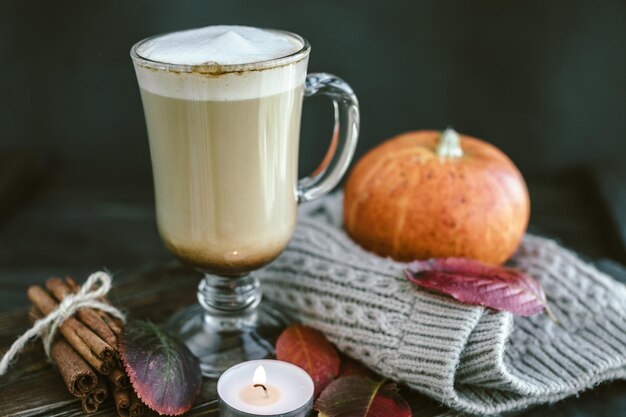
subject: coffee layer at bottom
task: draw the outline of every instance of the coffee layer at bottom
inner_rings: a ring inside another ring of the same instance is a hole
[[[182,261],[191,265],[203,271],[223,276],[238,276],[258,269],[268,264],[276,258],[286,248],[288,241],[276,247],[270,248],[266,247],[264,253],[259,250],[239,251],[243,255],[238,257],[232,256],[232,252],[216,256],[212,256],[213,251],[208,251],[203,247],[186,247],[183,245],[174,245],[162,236],[165,245],[169,251]]]

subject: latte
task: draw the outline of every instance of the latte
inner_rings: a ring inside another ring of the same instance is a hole
[[[297,203],[296,188],[299,134],[303,86],[306,70],[306,57],[289,65],[280,65],[278,58],[292,54],[303,47],[302,41],[286,33],[251,28],[218,26],[152,38],[137,47],[137,54],[160,65],[136,65],[148,131],[154,175],[158,224],[160,233],[169,250],[183,260],[208,272],[224,275],[238,275],[258,268],[271,261],[285,248],[295,228]],[[213,71],[175,71],[167,65],[210,65]],[[258,68],[233,70],[231,66],[249,66],[260,61]],[[272,65],[264,67],[263,62],[274,60]],[[222,72],[220,66],[230,67]]]

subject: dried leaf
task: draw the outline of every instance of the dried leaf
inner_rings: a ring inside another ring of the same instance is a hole
[[[133,387],[138,396],[146,405],[160,414],[171,415],[179,415],[189,410],[201,389],[202,377],[198,360],[189,350],[185,344],[166,333],[153,323],[145,321],[134,321],[125,326],[125,330],[121,342],[121,356]]]
[[[362,376],[367,377],[373,380],[378,380],[383,379],[373,371],[361,363],[349,357],[344,355],[340,355],[340,359],[341,363],[340,366],[339,377],[348,376]]]
[[[362,376],[348,376],[339,378],[326,387],[316,402],[315,407],[319,412],[319,417],[411,417],[411,409],[398,392],[396,385],[392,383],[387,383],[383,380],[379,381],[374,381]]]
[[[277,359],[295,364],[306,371],[312,377],[315,387],[315,397],[339,374],[340,360],[337,352],[323,334],[316,330],[306,326],[300,325],[293,325],[283,331],[279,337],[276,344],[276,351]]]
[[[554,318],[548,307],[545,294],[539,282],[529,275],[514,269],[487,265],[478,261],[461,258],[448,258],[412,262],[406,267],[405,274],[408,279],[419,286],[438,292],[450,295],[457,300],[467,304],[480,305],[501,311],[506,311],[523,316],[529,316],[537,314],[546,309],[551,318]]]

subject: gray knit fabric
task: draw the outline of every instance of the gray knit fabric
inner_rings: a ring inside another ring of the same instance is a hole
[[[463,305],[448,298],[421,290],[403,278],[404,264],[373,255],[357,246],[341,229],[341,196],[333,196],[303,210],[292,242],[279,259],[259,272],[266,295],[306,323],[324,332],[342,351],[363,362],[384,376],[401,382],[442,402],[453,409],[472,414],[496,414],[536,404],[555,401],[589,388],[602,381],[626,377],[626,288],[579,259],[575,254],[544,238],[528,235],[510,264],[528,272],[542,283],[559,324],[555,324],[544,314],[529,318],[517,317],[480,307]]]

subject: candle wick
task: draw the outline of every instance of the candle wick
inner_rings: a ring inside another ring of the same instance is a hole
[[[264,384],[254,384],[253,386],[254,388],[261,387],[264,391],[266,398],[270,398],[269,397],[268,391]]]

